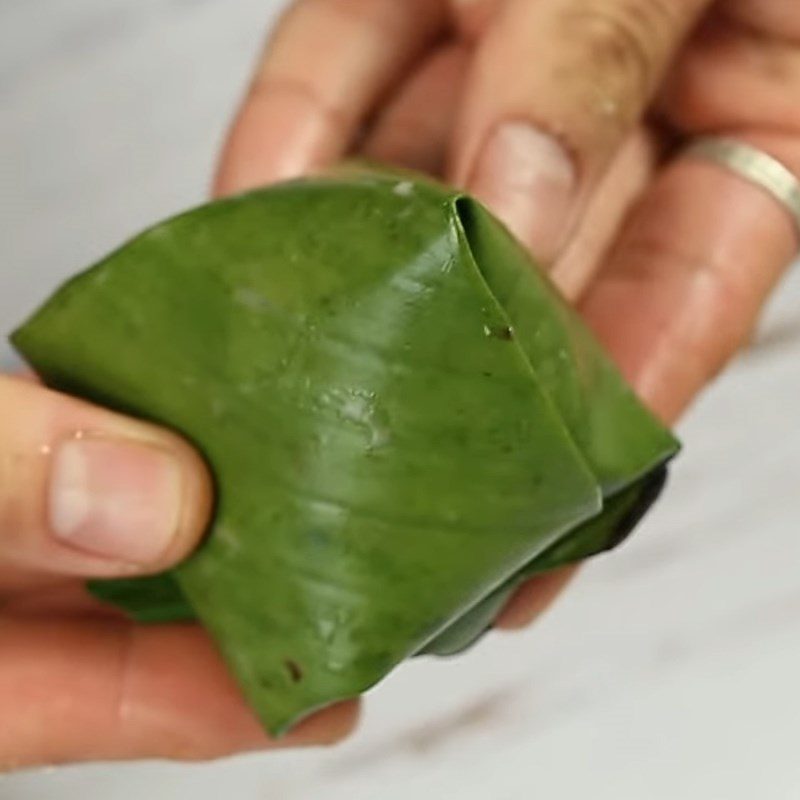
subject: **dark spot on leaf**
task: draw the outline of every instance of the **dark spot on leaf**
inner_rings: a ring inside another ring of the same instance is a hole
[[[508,326],[492,326],[489,330],[492,337],[505,341],[512,341],[514,338],[514,331],[512,327]]]
[[[303,677],[303,673],[302,669],[298,663],[291,659],[287,659],[283,662],[291,679],[295,684],[301,681]]]

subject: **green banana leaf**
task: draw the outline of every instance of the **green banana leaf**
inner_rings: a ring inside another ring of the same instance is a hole
[[[421,653],[453,654],[479,638],[514,588],[529,575],[586,558],[620,543],[655,499],[678,446],[672,435],[639,403],[595,340],[507,231],[475,200],[425,180],[389,172],[363,171],[293,182],[203,206],[145,232],[58,291],[11,339],[49,385],[181,432],[203,452],[216,478],[217,506],[208,538],[192,557],[169,573],[150,578],[95,582],[92,590],[146,622],[198,618],[210,632],[267,729],[278,735],[316,708],[365,692],[405,658]]]

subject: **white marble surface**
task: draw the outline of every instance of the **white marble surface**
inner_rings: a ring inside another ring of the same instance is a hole
[[[800,311],[800,274],[785,283],[765,321],[757,345],[710,391],[681,428],[686,447],[667,498],[629,546],[592,564],[555,610],[523,635],[494,635],[468,656],[452,662],[419,661],[402,669],[369,696],[365,723],[355,739],[333,750],[253,756],[205,766],[151,764],[86,766],[0,778],[1,800],[71,800],[86,797],[119,800],[234,797],[238,800],[396,800],[458,797],[464,800],[521,800],[531,797],[604,800],[792,800],[800,799],[800,490]],[[7,330],[61,279],[153,219],[203,199],[214,153],[276,2],[250,0],[0,0],[0,328]]]

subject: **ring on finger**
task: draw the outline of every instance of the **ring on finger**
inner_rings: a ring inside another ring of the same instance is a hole
[[[712,162],[734,173],[772,195],[791,215],[799,240],[800,238],[800,179],[782,162],[767,152],[747,143],[735,139],[723,137],[699,137],[690,143],[686,149],[684,155]]]

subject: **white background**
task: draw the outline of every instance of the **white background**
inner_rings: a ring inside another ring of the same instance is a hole
[[[1,800],[232,798],[239,800],[396,800],[458,797],[462,800],[573,800],[794,800],[800,798],[800,425],[800,276],[794,275],[776,298],[755,345],[705,397],[679,431],[687,445],[667,497],[629,546],[589,566],[558,607],[533,629],[518,635],[494,635],[467,657],[448,662],[418,661],[402,669],[369,696],[365,722],[355,739],[333,750],[253,756],[205,766],[151,764],[86,766],[0,778]],[[153,220],[202,200],[207,189],[213,158],[276,3],[263,0],[0,0],[0,329],[6,332],[65,277]]]

